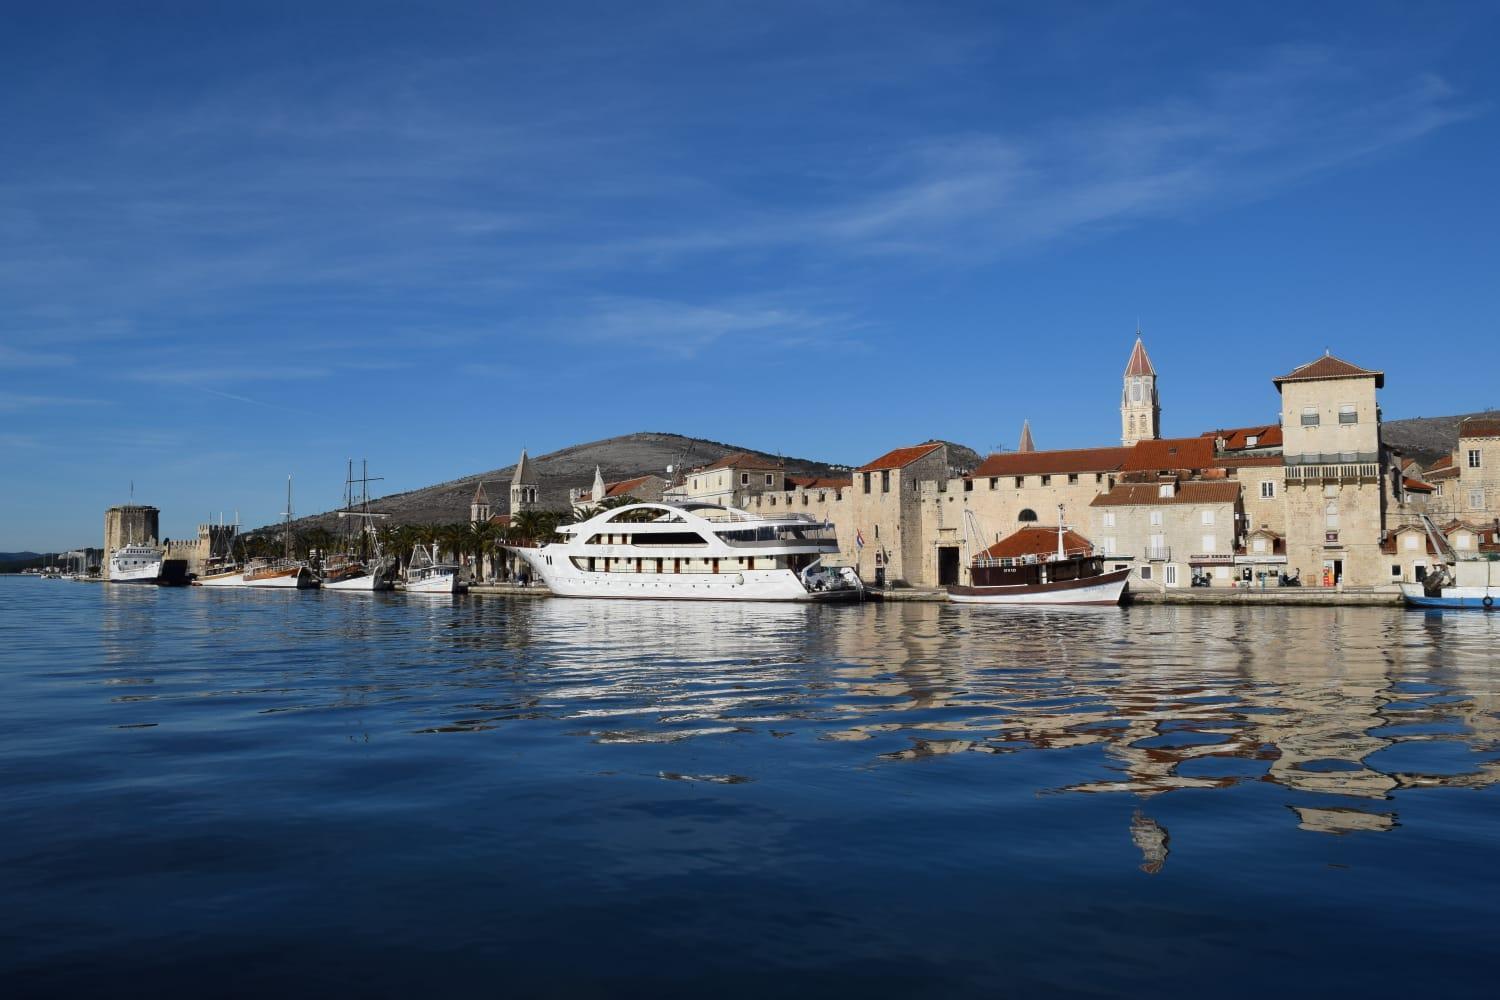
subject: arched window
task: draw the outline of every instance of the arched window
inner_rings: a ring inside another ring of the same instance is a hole
[[[1018,516],[1018,521],[1023,522],[1036,522],[1038,519],[1037,515],[1031,508],[1026,508],[1021,511]]]

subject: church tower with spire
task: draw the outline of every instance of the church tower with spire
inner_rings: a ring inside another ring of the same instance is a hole
[[[475,493],[470,506],[470,523],[487,523],[491,517],[491,504],[482,480],[477,484]]]
[[[537,509],[539,504],[539,484],[536,479],[526,451],[523,449],[510,486],[510,513],[514,515],[523,512]]]
[[[1124,372],[1124,383],[1121,402],[1122,444],[1128,447],[1141,440],[1154,440],[1160,438],[1160,406],[1157,385],[1157,375],[1144,347],[1139,327],[1135,343]]]
[[[1029,424],[1029,419],[1023,421],[1023,426],[1018,444],[1017,451],[1023,453],[1034,452],[1036,449]]]

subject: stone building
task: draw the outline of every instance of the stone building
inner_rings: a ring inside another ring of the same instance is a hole
[[[1458,446],[1453,463],[1458,471],[1455,493],[1448,508],[1453,517],[1479,522],[1500,518],[1500,417],[1470,417],[1459,426]]]
[[[1273,381],[1282,397],[1284,500],[1288,563],[1306,584],[1337,585],[1344,583],[1366,586],[1387,582],[1390,573],[1381,549],[1386,522],[1385,457],[1380,438],[1380,413],[1375,392],[1384,385],[1384,373],[1362,368],[1327,354]]]
[[[785,470],[782,462],[745,452],[736,452],[687,473],[682,484],[668,490],[668,496],[680,500],[692,500],[745,509],[761,494],[784,490]]]
[[[1185,479],[1176,472],[1156,475],[1154,482],[1125,482],[1094,498],[1089,505],[1090,539],[1108,554],[1117,557],[1116,566],[1132,566],[1131,585],[1168,588],[1187,585],[1194,574],[1203,574],[1216,586],[1230,586],[1243,520],[1240,483],[1229,479]]]
[[[589,490],[575,489],[570,491],[570,504],[583,511],[593,511],[602,501],[625,497],[641,502],[659,502],[670,485],[664,477],[648,474],[610,483],[604,481],[601,467],[596,466],[593,484]]]
[[[109,562],[114,551],[124,545],[137,544],[156,545],[159,537],[159,509],[153,506],[129,504],[113,506],[107,509],[104,520],[104,537],[102,571],[105,579],[109,579]]]

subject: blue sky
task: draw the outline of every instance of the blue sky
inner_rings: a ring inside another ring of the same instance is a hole
[[[282,509],[285,475],[296,474],[299,511],[336,504],[346,457],[366,457],[394,491],[505,465],[517,456],[636,430],[670,430],[801,456],[859,463],[897,445],[943,436],[984,450],[1013,443],[1027,417],[1042,448],[1111,443],[1118,435],[1118,383],[1138,318],[1161,379],[1167,433],[1275,419],[1273,377],[1327,349],[1387,373],[1387,417],[1466,411],[1500,403],[1495,345],[1498,20],[1494,5],[739,3],[360,4],[33,5],[10,9],[0,41],[0,550],[97,544],[103,508],[128,496],[162,506],[164,534],[179,537],[219,510],[262,524]]]

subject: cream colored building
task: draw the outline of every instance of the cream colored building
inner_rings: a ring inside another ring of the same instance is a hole
[[[1466,419],[1460,426],[1454,464],[1458,471],[1456,489],[1447,510],[1456,518],[1474,522],[1493,521],[1500,516],[1500,418],[1480,417]]]
[[[1287,553],[1292,572],[1300,571],[1304,585],[1378,586],[1390,580],[1389,568],[1381,550],[1386,524],[1386,482],[1385,457],[1380,439],[1380,413],[1375,392],[1384,385],[1384,373],[1365,369],[1327,354],[1272,381],[1281,393]]]
[[[1189,586],[1195,573],[1206,577],[1212,586],[1231,587],[1244,514],[1240,500],[1241,484],[1227,478],[1185,480],[1169,474],[1151,482],[1123,483],[1091,500],[1089,536],[1094,545],[1132,567],[1131,587],[1173,588]]]

